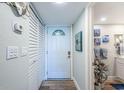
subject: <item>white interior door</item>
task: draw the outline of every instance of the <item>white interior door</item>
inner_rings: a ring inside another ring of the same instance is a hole
[[[71,64],[70,59],[70,49],[71,51],[70,47],[71,43],[70,40],[71,42],[70,37],[70,27],[59,27],[52,26],[48,27],[48,61],[47,66],[48,70],[47,77],[50,78],[70,78],[70,70],[71,68],[70,69]]]

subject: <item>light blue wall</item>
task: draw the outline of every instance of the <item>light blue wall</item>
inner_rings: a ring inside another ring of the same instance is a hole
[[[75,79],[77,83],[80,88],[81,89],[85,89],[85,79],[86,81],[85,76],[85,55],[86,57],[85,52],[85,45],[84,47],[85,41],[84,35],[85,27],[85,12],[84,10],[73,25],[72,27],[73,37],[73,47],[74,45],[73,50],[73,76]],[[82,38],[83,46],[82,44],[83,48],[83,51],[81,52],[75,51],[75,34],[76,34],[81,31],[82,31],[83,35],[82,34],[83,37]]]
[[[28,63],[28,56],[22,57],[17,58],[9,60],[6,60],[6,50],[7,46],[15,46],[19,47],[19,48],[24,46],[28,46],[28,24],[27,26],[28,21],[27,18],[17,17],[16,17],[12,11],[12,9],[7,5],[3,3],[0,3],[0,12],[1,10],[0,19],[0,51],[0,89],[27,89],[28,80],[27,79]],[[20,34],[14,33],[13,29],[11,28],[14,26],[12,26],[14,22],[18,22],[23,24],[24,28],[24,30],[22,34]]]
[[[29,47],[29,17],[27,16],[18,17],[14,14],[12,9],[11,8],[11,7],[4,3],[0,3],[0,37],[0,89],[4,89],[5,90],[10,89],[15,90],[20,89],[18,90],[26,89],[24,90],[28,89],[29,81],[29,75],[28,77],[29,69],[29,56],[27,53],[27,55],[22,57],[21,54],[21,48],[24,47]],[[19,54],[18,58],[16,58],[8,60],[6,58],[6,50],[7,46],[17,46],[19,49]],[[14,22],[21,23],[23,26],[23,30],[22,34],[18,34],[13,31],[13,23],[16,23]],[[44,78],[44,73],[42,72],[45,72],[43,67],[45,64],[42,60],[46,60],[42,58],[39,59],[41,60],[40,62],[42,61],[41,66],[43,68],[39,68],[39,70],[42,70],[40,74],[39,75],[40,80]],[[40,81],[39,84],[41,83]]]

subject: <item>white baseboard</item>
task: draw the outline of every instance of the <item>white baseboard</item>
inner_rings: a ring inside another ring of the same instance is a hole
[[[114,80],[118,78],[117,76],[108,76],[108,80]]]
[[[45,79],[45,77],[40,81],[39,88],[37,89],[39,89]]]
[[[121,78],[116,76],[108,76],[108,80],[117,80],[124,83],[124,79]]]
[[[75,78],[73,76],[72,79],[74,82],[77,89],[77,90],[81,90]]]
[[[0,90],[9,90],[2,87],[0,87]]]

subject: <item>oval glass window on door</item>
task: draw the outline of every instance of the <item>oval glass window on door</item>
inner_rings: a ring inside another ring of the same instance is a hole
[[[62,30],[56,30],[51,34],[54,36],[65,36],[65,32]]]

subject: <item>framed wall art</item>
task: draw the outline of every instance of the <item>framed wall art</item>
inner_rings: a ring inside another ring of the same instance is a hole
[[[80,52],[84,51],[83,50],[82,46],[83,48],[82,43],[82,31],[78,32],[75,36],[75,50]]]
[[[109,35],[104,35],[102,38],[102,42],[104,43],[108,43],[109,41]]]
[[[101,29],[94,29],[94,37],[96,37],[100,36],[101,31],[99,30]]]
[[[94,45],[97,46],[101,45],[101,38],[94,38]]]

